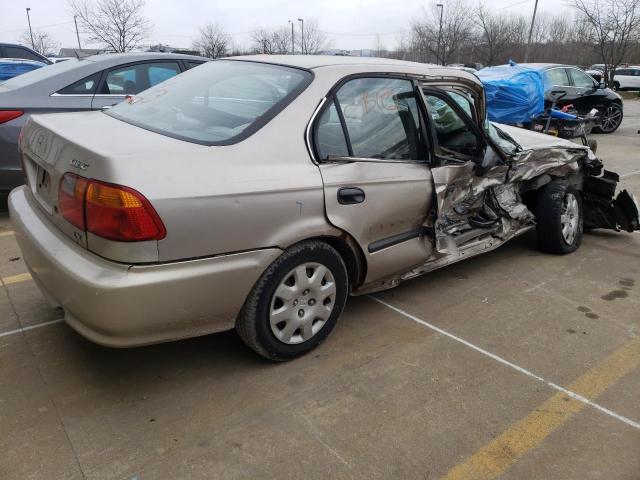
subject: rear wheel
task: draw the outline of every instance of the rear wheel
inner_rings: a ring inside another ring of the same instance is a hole
[[[614,91],[616,91],[620,90],[620,84],[618,82],[614,82],[612,87]]]
[[[348,279],[346,267],[338,252],[332,246],[320,241],[306,241],[288,249],[265,271],[252,290],[236,323],[236,330],[245,343],[256,352],[270,360],[283,361],[302,355],[319,345],[331,332],[343,310],[348,291]]]
[[[598,131],[602,133],[612,133],[619,127],[622,122],[623,118],[623,113],[622,106],[617,103],[611,103],[606,109],[602,116],[600,125],[594,127],[594,131]]]
[[[539,189],[535,212],[537,225],[536,229],[538,247],[544,252],[556,254],[566,254],[574,251],[580,246],[583,230],[583,210],[580,193],[565,181],[554,181]]]

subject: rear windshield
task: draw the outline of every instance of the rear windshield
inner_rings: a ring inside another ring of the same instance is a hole
[[[216,60],[191,69],[184,73],[145,91],[105,112],[109,115],[137,126],[175,138],[206,145],[223,145],[235,143],[255,132],[279,112],[311,82],[313,76],[309,71],[293,68],[246,61]]]
[[[72,70],[81,65],[86,63],[88,61],[84,60],[71,59],[66,61],[52,64],[23,74],[12,78],[2,83],[0,91],[6,91],[24,87],[54,76],[64,72]]]

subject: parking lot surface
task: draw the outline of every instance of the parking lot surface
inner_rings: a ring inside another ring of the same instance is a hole
[[[61,314],[50,308],[29,277],[5,212],[0,220],[0,479],[175,479],[179,478],[432,479],[640,479],[640,235],[600,231],[585,235],[581,249],[568,256],[550,256],[535,250],[535,235],[524,236],[495,251],[452,266],[374,296],[351,298],[341,322],[323,346],[303,358],[284,364],[266,363],[243,345],[233,332],[142,348],[117,350],[100,347],[83,339],[60,320]],[[614,135],[596,135],[605,166],[623,175],[622,185],[640,196],[640,100],[626,100],[624,125]]]

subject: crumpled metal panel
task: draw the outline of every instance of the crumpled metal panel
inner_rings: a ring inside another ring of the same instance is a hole
[[[438,215],[434,224],[435,228],[436,251],[442,255],[456,255],[459,246],[483,236],[504,239],[510,238],[519,230],[535,223],[535,216],[522,202],[520,191],[521,182],[533,179],[544,174],[565,177],[580,170],[580,161],[596,158],[587,147],[572,144],[568,145],[565,140],[556,142],[551,141],[547,147],[526,149],[511,157],[508,165],[498,165],[479,176],[475,175],[474,163],[470,161],[459,165],[449,165],[432,169],[438,208]],[[489,224],[480,228],[473,221],[474,217],[479,218]]]
[[[555,176],[565,176],[571,173],[575,173],[579,171],[579,167],[578,160],[583,159],[588,152],[592,154],[588,147],[578,148],[556,147],[552,148],[525,150],[515,155],[512,160],[510,169],[507,178],[508,182],[517,182],[532,179],[546,173]]]

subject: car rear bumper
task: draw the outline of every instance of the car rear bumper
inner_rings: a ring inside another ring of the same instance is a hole
[[[154,343],[207,334],[233,328],[235,319],[252,287],[264,270],[282,251],[274,248],[157,265],[129,265],[112,262],[97,256],[81,248],[55,228],[39,209],[25,186],[11,191],[9,198],[9,209],[15,234],[25,260],[36,284],[54,306],[64,308],[66,322],[82,335],[94,342],[113,347],[127,347]]]

